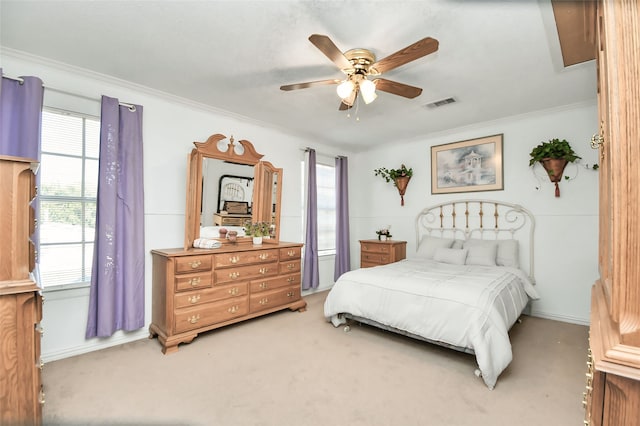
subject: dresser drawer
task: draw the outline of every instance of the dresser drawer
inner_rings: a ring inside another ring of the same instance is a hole
[[[299,286],[292,286],[258,293],[250,295],[250,312],[255,312],[279,306],[300,299],[301,295]]]
[[[212,287],[212,275],[210,271],[205,273],[193,274],[187,274],[183,275],[175,276],[175,288],[176,292],[187,291],[197,289],[208,288]]]
[[[250,290],[252,294],[272,289],[295,285],[299,286],[301,281],[301,277],[299,273],[286,276],[278,276],[273,278],[269,278],[261,280],[255,280],[250,282]]]
[[[260,264],[219,269],[214,271],[215,283],[217,284],[238,281],[243,281],[257,278],[273,276],[278,273],[278,263],[271,263],[267,264]]]
[[[361,263],[368,263],[383,264],[390,263],[391,259],[390,255],[386,254],[381,254],[366,252],[361,252]]]
[[[175,259],[175,273],[177,274],[194,272],[205,271],[210,271],[212,268],[212,262],[211,255],[205,255],[201,256],[190,256],[180,257]]]
[[[361,251],[365,252],[384,253],[388,254],[391,253],[391,245],[387,244],[366,243],[362,242],[364,243],[361,243]]]
[[[280,274],[284,274],[298,272],[301,270],[301,262],[298,258],[298,260],[287,261],[285,262],[283,261],[279,263],[279,272]]]
[[[174,295],[174,305],[176,309],[208,303],[233,297],[242,296],[248,294],[248,287],[247,283],[239,283],[224,286],[182,293]]]
[[[287,248],[284,248],[280,249],[279,254],[280,261],[285,261],[291,259],[297,259],[301,258],[301,247],[291,247]]]
[[[248,312],[248,298],[245,296],[199,305],[195,307],[177,310],[175,314],[175,332],[178,333],[196,329],[246,315]]]
[[[213,260],[214,268],[217,268],[246,265],[256,263],[264,263],[278,261],[278,249],[272,249],[270,250],[251,251],[243,252],[236,252],[217,254],[213,255],[214,261]]]

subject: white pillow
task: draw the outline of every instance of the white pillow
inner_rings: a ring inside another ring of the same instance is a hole
[[[449,238],[442,238],[431,236],[426,235],[421,238],[416,254],[416,257],[427,259],[433,259],[435,252],[437,248],[450,248],[454,240]]]
[[[464,249],[445,248],[441,247],[436,249],[433,260],[439,262],[460,265],[464,265],[467,255],[468,250]]]
[[[508,240],[499,240],[496,258],[496,265],[501,266],[519,268],[519,242],[513,238]]]
[[[462,249],[464,245],[465,240],[457,239],[455,239],[451,248],[456,249]]]
[[[497,241],[489,241],[483,240],[471,239],[464,242],[464,248],[468,250],[468,252],[465,264],[472,265],[492,266],[496,266],[497,245]]]

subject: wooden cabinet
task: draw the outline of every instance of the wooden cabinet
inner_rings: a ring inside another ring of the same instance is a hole
[[[179,343],[189,343],[200,333],[284,309],[304,311],[307,303],[301,298],[301,244],[283,243],[253,246],[249,243],[224,244],[222,248],[211,250],[193,249],[187,250],[179,249],[153,250],[153,297],[151,337],[157,336],[165,354],[177,351]]]
[[[637,160],[640,156],[640,89],[638,78],[640,71],[640,39],[628,35],[640,33],[640,4],[635,0],[599,0],[597,4],[597,44],[599,131],[602,138],[600,147],[599,278],[592,290],[589,367],[584,403],[586,407],[585,424],[594,425],[629,426],[640,425],[640,278],[640,214],[640,175]]]
[[[0,424],[40,424],[42,419],[42,410],[41,405],[45,400],[42,392],[40,351],[42,303],[39,289],[29,277],[29,272],[33,269],[35,262],[35,248],[29,237],[35,230],[34,209],[29,205],[35,196],[35,176],[32,171],[34,160],[12,157],[0,156],[0,418]]]
[[[361,248],[361,265],[360,263],[361,268],[376,266],[396,262],[406,258],[406,241],[402,241],[388,240],[384,241],[376,240],[360,240]]]

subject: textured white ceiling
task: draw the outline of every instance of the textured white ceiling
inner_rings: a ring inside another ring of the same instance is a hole
[[[557,106],[593,100],[596,95],[595,61],[563,69],[550,0],[531,0],[317,1],[16,1],[0,0],[0,45],[123,79],[231,112],[322,142],[355,150],[504,117]],[[412,100],[381,92],[373,104],[361,103],[349,113],[338,111],[339,100],[332,85],[287,92],[279,90],[280,85],[341,77],[343,73],[307,40],[312,33],[328,35],[342,51],[358,47],[370,49],[381,59],[427,36],[439,39],[440,51],[385,73],[383,77],[423,88],[423,94]],[[458,102],[436,109],[424,107],[430,102],[454,96]]]

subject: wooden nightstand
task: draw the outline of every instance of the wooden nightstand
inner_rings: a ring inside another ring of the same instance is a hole
[[[406,241],[386,240],[388,241],[372,240],[360,240],[361,246],[361,268],[376,266],[396,262],[406,258]]]

